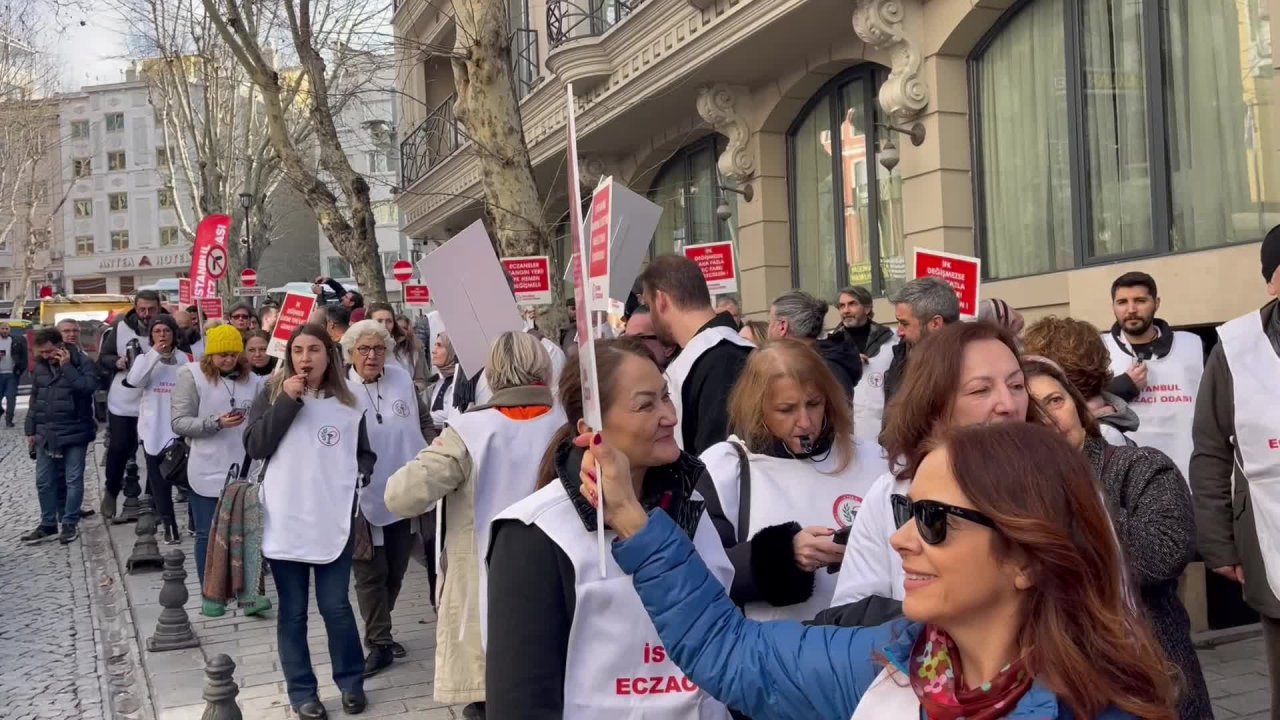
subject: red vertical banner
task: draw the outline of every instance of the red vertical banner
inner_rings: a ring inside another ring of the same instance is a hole
[[[198,225],[192,251],[190,271],[192,298],[197,299],[217,296],[216,283],[227,273],[228,257],[228,240],[232,219],[226,215],[207,215]]]
[[[184,311],[188,307],[193,304],[192,282],[190,278],[179,278],[179,304]]]

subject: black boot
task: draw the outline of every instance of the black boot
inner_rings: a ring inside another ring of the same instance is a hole
[[[99,510],[103,516],[104,520],[108,521],[115,517],[117,509],[118,492],[105,491],[101,501]]]
[[[367,678],[377,674],[391,665],[394,662],[392,650],[389,646],[375,645],[370,651],[366,658],[364,666],[363,676]]]

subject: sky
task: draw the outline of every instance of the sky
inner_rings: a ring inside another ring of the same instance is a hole
[[[68,12],[66,18],[58,18],[57,25],[59,32],[57,47],[62,70],[61,77],[63,91],[74,91],[86,85],[120,82],[124,79],[123,73],[128,63],[122,58],[126,53],[125,38],[118,15],[111,9],[103,8],[89,13]]]

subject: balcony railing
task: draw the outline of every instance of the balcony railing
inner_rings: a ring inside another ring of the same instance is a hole
[[[451,95],[428,115],[401,143],[401,165],[402,187],[407,188],[428,172],[433,167],[455,152],[462,143],[464,134],[454,115],[454,106],[457,100],[456,95]]]
[[[535,30],[522,28],[514,31],[511,40],[511,62],[517,98],[522,99],[531,93],[540,80],[538,57],[538,36]]]
[[[568,41],[583,38],[600,36],[627,17],[644,1],[641,0],[549,0],[546,11],[549,46],[553,49]]]

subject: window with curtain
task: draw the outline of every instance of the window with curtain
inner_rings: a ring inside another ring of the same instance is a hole
[[[975,176],[980,244],[988,277],[1001,278],[1051,272],[1097,261],[1205,248],[1258,239],[1280,219],[1280,169],[1274,155],[1279,148],[1272,125],[1270,26],[1258,0],[1024,0],[980,43],[969,63],[974,97]]]
[[[717,162],[727,140],[721,135],[713,134],[679,150],[666,160],[653,181],[647,196],[649,200],[661,206],[663,211],[655,234],[652,252],[653,256],[681,252],[684,246],[711,242],[734,241],[736,250],[737,194],[718,190],[721,185],[732,185],[718,178]],[[715,209],[723,202],[729,207],[731,215],[728,221],[718,220]]]
[[[906,269],[902,233],[901,176],[882,167],[876,150],[883,134],[876,95],[885,73],[879,66],[863,65],[841,74],[815,95],[793,125],[788,135],[789,145],[793,282],[817,296],[833,300],[839,288],[849,284],[865,286],[875,294],[889,293],[904,282]]]

